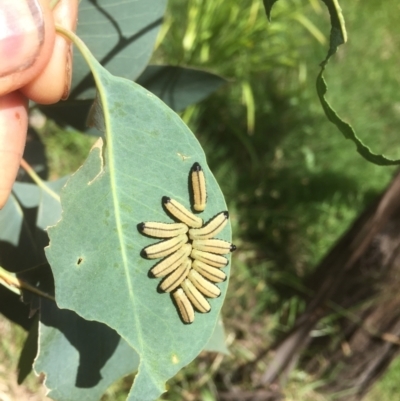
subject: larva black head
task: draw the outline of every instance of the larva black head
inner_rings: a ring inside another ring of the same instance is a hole
[[[203,170],[202,169],[199,163],[197,162],[196,161],[193,165],[191,170],[194,172],[198,172]]]
[[[226,218],[227,220],[229,217],[229,212],[227,211],[223,211],[225,212],[222,212]]]
[[[152,270],[151,268],[148,272],[147,276],[150,278],[156,278],[154,274],[153,275]]]
[[[162,199],[162,203],[165,204],[169,203],[171,200],[171,198],[166,196],[163,196]]]
[[[148,254],[147,256],[146,248],[142,249],[140,255],[142,256],[140,257],[147,258]]]
[[[237,248],[234,244],[231,244],[230,248],[230,252],[234,252]]]
[[[137,228],[139,232],[143,232],[143,230],[145,227],[145,222],[140,222],[142,223],[137,224]]]
[[[161,283],[163,282],[160,282],[157,287],[157,289],[156,289],[159,294],[163,294],[166,292],[161,289]]]

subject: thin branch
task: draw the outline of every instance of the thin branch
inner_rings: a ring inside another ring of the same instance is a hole
[[[44,181],[39,177],[31,166],[23,159],[22,159],[20,165],[21,163],[21,166],[27,173],[36,184],[45,192],[46,192],[52,197],[59,202],[60,202],[60,198],[58,194],[56,193],[46,185]]]
[[[21,291],[22,289],[26,290],[53,301],[55,301],[54,297],[44,292],[22,280],[16,277],[15,275],[0,267],[0,284],[4,286],[15,293],[21,296]]]

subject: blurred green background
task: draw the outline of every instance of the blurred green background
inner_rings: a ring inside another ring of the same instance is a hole
[[[228,296],[223,311],[232,356],[223,358],[205,356],[196,361],[171,382],[167,400],[186,400],[216,400],[215,387],[232,390],[231,373],[241,364],[251,360],[280,334],[290,328],[296,317],[306,307],[300,294],[307,293],[302,281],[358,215],[388,184],[395,170],[369,164],[356,153],[355,148],[326,118],[316,96],[315,79],[328,48],[329,16],[323,3],[317,0],[276,2],[272,14],[272,23],[267,22],[261,0],[248,0],[243,2],[190,0],[186,2],[171,1],[160,44],[154,56],[154,62],[204,68],[228,78],[231,83],[201,104],[189,108],[182,115],[204,147],[209,163],[225,194],[232,218],[235,242],[240,249],[233,257],[233,267]],[[386,2],[384,8],[374,0],[356,1],[341,4],[350,38],[327,67],[328,99],[341,116],[351,123],[362,140],[376,152],[395,158],[400,157],[396,127],[400,126],[399,79],[398,68],[400,60],[398,27],[400,20],[399,5],[393,1]],[[323,400],[315,388],[322,383],[296,370],[285,393],[288,400]],[[394,400],[400,389],[390,377],[400,375],[400,364],[395,365],[368,399]],[[266,368],[261,361],[253,374],[253,379]],[[250,382],[237,384],[242,389],[253,389]],[[331,329],[325,321],[323,329],[327,335]]]
[[[280,0],[273,8],[271,24],[267,21],[261,0],[230,1],[226,0],[170,0],[167,15],[156,46],[152,63],[196,67],[219,74],[230,81],[227,85],[202,103],[188,108],[182,115],[205,149],[209,164],[224,192],[231,215],[235,243],[239,249],[234,255],[229,290],[223,311],[230,356],[203,354],[168,383],[165,400],[217,401],[216,388],[228,390],[237,385],[232,383],[231,373],[242,364],[252,360],[278,336],[289,329],[305,305],[301,295],[308,292],[302,282],[356,217],[388,184],[396,169],[372,165],[360,157],[354,148],[326,118],[316,96],[315,79],[327,51],[329,30],[329,16],[323,2],[316,0]],[[348,44],[342,46],[327,67],[328,100],[341,117],[348,121],[367,145],[375,152],[394,158],[400,158],[397,132],[400,122],[399,74],[400,56],[400,5],[393,0],[383,3],[373,0],[354,0],[341,4],[349,36]],[[39,133],[46,144],[52,177],[68,173],[79,167],[94,139],[61,131],[48,121]],[[326,400],[317,390],[320,382],[300,371],[292,373],[285,395],[287,400],[301,401]],[[387,373],[367,397],[367,401],[392,401],[400,391],[400,363],[395,361]],[[112,386],[102,400],[124,400],[133,378],[129,377]],[[8,377],[17,364],[16,353],[9,354],[0,367],[0,375]],[[24,335],[3,337],[2,353]],[[255,380],[266,365],[261,361],[252,373]],[[239,385],[242,390],[253,388],[250,380]],[[331,329],[325,323],[324,334]]]

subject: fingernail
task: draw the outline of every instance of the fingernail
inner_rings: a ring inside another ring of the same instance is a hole
[[[72,76],[72,59],[73,55],[72,50],[72,44],[70,44],[69,47],[67,54],[66,65],[66,71],[64,89],[63,93],[61,97],[62,100],[66,100],[68,98],[70,91]]]
[[[44,23],[42,11],[38,0],[26,0],[22,1],[10,0],[1,0],[0,15],[0,78],[16,72],[22,71],[30,67],[35,61],[39,53],[44,40]]]

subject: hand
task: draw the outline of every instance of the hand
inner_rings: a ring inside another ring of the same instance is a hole
[[[1,0],[0,7],[0,209],[4,206],[11,191],[12,186],[18,171],[25,144],[28,121],[28,103],[29,99],[42,104],[51,104],[68,97],[72,72],[72,51],[71,44],[62,36],[56,35],[55,24],[59,24],[68,29],[74,30],[76,25],[78,0],[59,0],[54,10],[50,9],[50,0]]]

